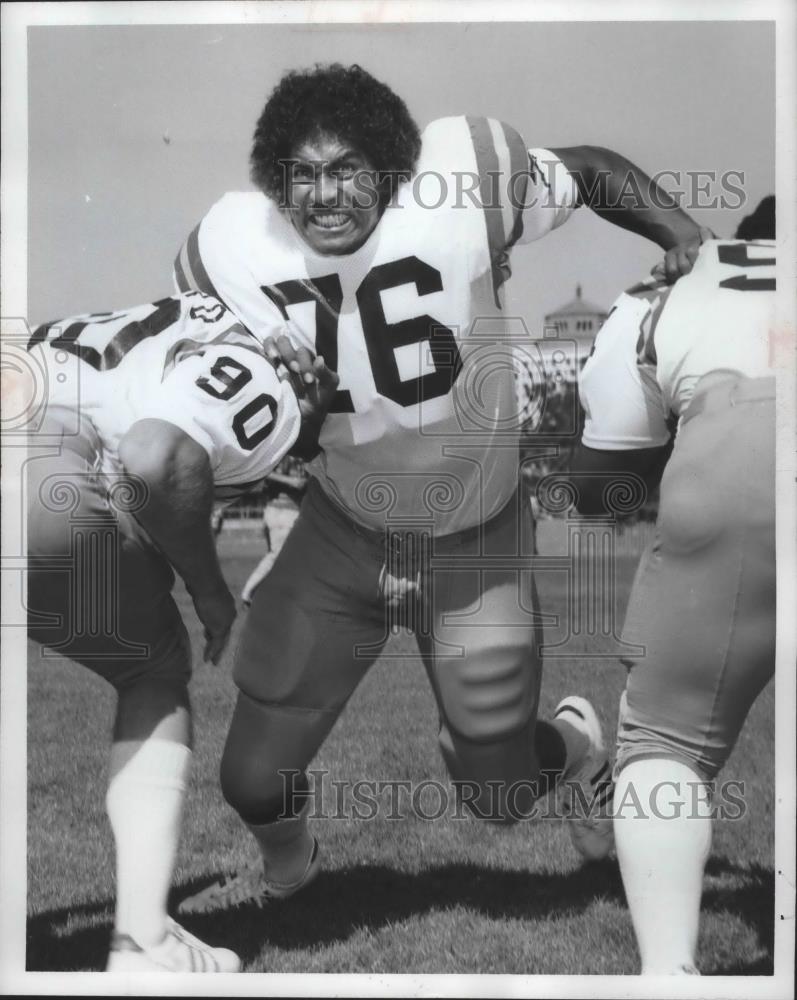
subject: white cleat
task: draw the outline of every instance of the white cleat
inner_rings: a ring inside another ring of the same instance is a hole
[[[236,973],[240,971],[241,962],[238,956],[229,949],[212,947],[192,935],[171,918],[167,918],[167,932],[163,942],[148,948],[142,948],[128,935],[114,932],[107,964],[106,971],[112,973],[164,972],[179,973]]]
[[[612,808],[611,809],[614,788],[608,756],[604,747],[599,719],[589,701],[582,697],[571,696],[562,700],[556,708],[553,718],[565,720],[582,733],[589,743],[582,758],[568,765],[560,778],[557,789],[557,803],[566,820],[572,843],[577,851],[585,860],[596,861],[607,857],[614,847]]]
[[[318,843],[314,838],[313,848],[304,873],[297,881],[289,885],[274,883],[266,878],[261,865],[254,868],[247,868],[238,873],[213,884],[180,902],[177,908],[179,914],[203,914],[249,906],[263,907],[272,901],[288,898],[311,883],[320,871],[321,866]]]

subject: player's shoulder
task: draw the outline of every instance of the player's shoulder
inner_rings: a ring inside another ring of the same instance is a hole
[[[274,203],[260,191],[234,191],[226,193],[213,204],[202,221],[203,232],[216,228],[228,229],[232,227],[236,229],[246,229],[261,226],[272,210]]]
[[[280,388],[280,381],[276,371],[253,336],[240,324],[236,323],[231,325],[211,342],[186,340],[179,343],[173,357],[173,367],[179,367],[184,362],[192,358],[202,358],[202,368],[213,367],[243,373],[241,383],[255,377],[259,387],[266,391],[272,391]]]
[[[276,202],[261,192],[255,191],[225,193],[210,209],[200,224],[198,238],[198,250],[211,277],[221,275],[236,276],[248,273],[253,261],[269,253],[287,253],[291,250],[290,226]]]
[[[438,118],[428,123],[422,133],[421,165],[430,161],[459,170],[467,169],[470,161],[480,172],[488,168],[505,171],[515,156],[525,162],[526,152],[524,140],[513,126],[497,118],[476,114],[465,114]]]

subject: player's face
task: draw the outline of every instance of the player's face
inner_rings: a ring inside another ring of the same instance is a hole
[[[365,243],[381,217],[382,210],[377,187],[377,173],[372,163],[360,151],[334,136],[319,135],[303,142],[294,151],[288,172],[288,214],[296,230],[316,253],[328,255],[340,255],[352,253]]]

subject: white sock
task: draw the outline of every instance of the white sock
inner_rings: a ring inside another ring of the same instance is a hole
[[[141,947],[148,947],[162,940],[166,932],[167,901],[179,837],[182,807],[192,752],[185,745],[157,738],[149,738],[131,756],[129,742],[115,743],[111,752],[110,780],[106,798],[106,806],[116,845],[116,931],[130,935]]]
[[[306,871],[313,849],[314,840],[308,828],[309,801],[297,816],[259,825],[247,824],[248,828],[258,843],[263,858],[265,877],[278,885],[286,886],[291,885],[300,880]]]
[[[712,829],[711,806],[707,787],[698,774],[684,763],[664,758],[647,758],[633,761],[622,770],[617,781],[614,796],[615,809],[614,830],[618,860],[641,957],[642,975],[694,973],[704,868],[710,850]]]

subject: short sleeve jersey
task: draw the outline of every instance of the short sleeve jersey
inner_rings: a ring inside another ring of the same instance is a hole
[[[359,523],[382,529],[387,521],[431,521],[439,534],[471,527],[499,511],[517,488],[517,441],[506,447],[506,429],[517,409],[512,366],[491,365],[505,336],[501,310],[501,286],[509,274],[508,254],[514,244],[538,239],[565,221],[577,203],[575,183],[560,161],[546,149],[529,151],[516,130],[494,119],[455,117],[433,121],[423,133],[421,157],[414,177],[401,185],[366,243],[349,256],[318,255],[303,241],[279,206],[261,193],[230,193],[215,204],[188,238],[174,265],[178,288],[196,288],[218,295],[257,338],[285,323],[294,342],[320,354],[340,376],[340,388],[320,435],[322,451],[309,467],[327,493]]]

